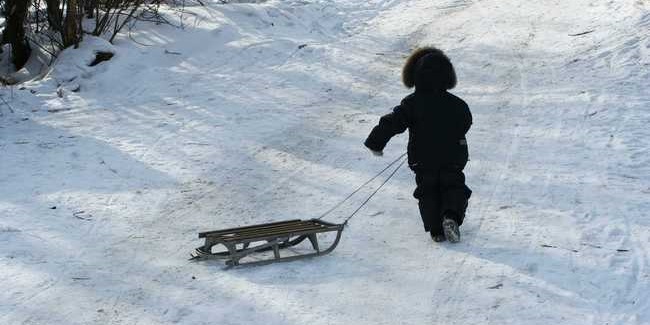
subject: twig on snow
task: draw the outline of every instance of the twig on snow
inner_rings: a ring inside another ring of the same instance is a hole
[[[593,248],[602,249],[619,252],[628,252],[631,250],[627,249],[623,249],[623,248],[616,249],[604,247],[600,245],[598,245],[587,243],[580,243],[584,246],[592,247]]]
[[[488,287],[488,289],[500,289],[504,286],[503,285],[502,283],[499,283],[493,286]]]
[[[168,51],[170,50],[165,49],[164,53],[166,54],[175,55],[182,55],[182,53],[173,51]]]
[[[622,248],[618,249],[607,248],[599,245],[597,245],[586,243],[581,243],[581,245],[586,246],[588,246],[594,248],[602,249],[619,252],[628,252],[631,250]],[[561,249],[577,253],[580,251],[576,249],[570,249],[553,245],[543,244],[542,243],[541,247],[550,248],[554,248]]]
[[[542,244],[541,247],[550,248],[554,248],[561,249],[574,252],[576,253],[579,252],[578,250],[574,249],[570,249],[562,247],[551,245],[546,244]]]
[[[575,34],[570,34],[568,35],[574,37],[576,36],[580,36],[588,34],[593,32],[596,30],[589,30],[587,31]]]

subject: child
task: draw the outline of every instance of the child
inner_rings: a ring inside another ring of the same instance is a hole
[[[463,221],[471,191],[465,184],[464,168],[468,160],[468,149],[465,135],[472,124],[472,117],[466,102],[446,91],[456,86],[456,76],[453,66],[448,58],[441,50],[431,47],[426,47],[417,50],[408,58],[403,68],[402,77],[404,85],[408,88],[415,87],[415,91],[403,99],[400,105],[394,108],[392,112],[382,117],[365,141],[365,145],[376,155],[381,156],[383,150],[390,138],[409,129],[408,154],[408,164],[415,173],[417,186],[413,195],[419,202],[419,208],[425,231],[429,232],[435,242],[449,241],[455,243],[460,241],[459,227]]]

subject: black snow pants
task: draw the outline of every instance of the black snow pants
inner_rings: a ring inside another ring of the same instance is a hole
[[[443,234],[442,224],[443,215],[456,220],[459,225],[462,224],[472,191],[465,185],[465,176],[463,172],[463,166],[451,165],[432,170],[420,171],[416,170],[416,181],[417,187],[414,193],[414,197],[419,200],[419,208],[425,231],[435,234]]]

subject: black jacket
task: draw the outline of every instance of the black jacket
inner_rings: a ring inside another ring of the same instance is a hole
[[[400,105],[394,108],[393,112],[381,117],[379,124],[375,126],[365,142],[366,147],[375,151],[382,151],[388,142],[390,138],[409,129],[408,156],[409,166],[416,171],[436,170],[447,165],[459,165],[462,169],[468,161],[468,149],[465,135],[468,131],[472,123],[472,117],[468,105],[461,99],[446,91],[417,91],[403,99]]]

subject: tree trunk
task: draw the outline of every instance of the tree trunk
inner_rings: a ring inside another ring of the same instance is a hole
[[[94,18],[95,11],[97,7],[97,0],[85,0],[84,6],[84,10],[87,18],[90,19]]]
[[[17,70],[22,68],[27,61],[31,52],[31,50],[25,36],[25,32],[24,23],[27,16],[30,0],[7,0],[5,4],[7,15],[6,25],[2,35],[2,44],[11,44],[12,50],[12,61]]]
[[[62,29],[63,17],[63,13],[61,8],[61,4],[60,0],[45,0],[47,7],[47,15],[48,22],[52,30],[54,30],[61,33]]]
[[[64,24],[62,33],[63,43],[64,47],[68,47],[73,45],[76,47],[80,41],[82,36],[81,31],[81,18],[79,4],[78,0],[67,0],[66,9],[66,16],[64,20]]]

